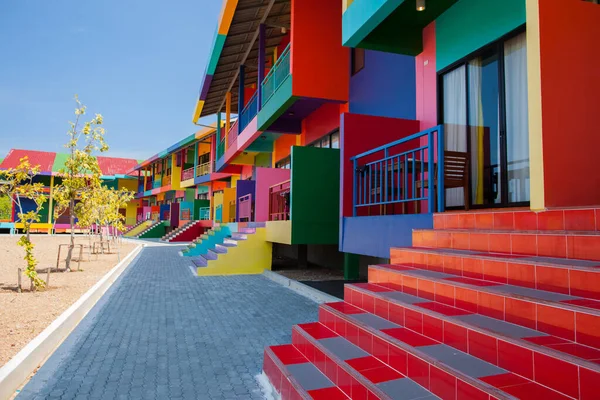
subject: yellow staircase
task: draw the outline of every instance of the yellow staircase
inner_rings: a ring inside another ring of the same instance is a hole
[[[125,237],[134,237],[145,230],[152,225],[155,221],[151,220],[147,220],[132,229],[124,234]]]

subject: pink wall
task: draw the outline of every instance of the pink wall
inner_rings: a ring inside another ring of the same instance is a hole
[[[436,51],[435,22],[433,22],[423,29],[423,52],[415,57],[416,69],[416,117],[420,122],[420,129],[425,130],[437,125],[437,95],[436,82],[437,78],[436,69]]]
[[[269,212],[269,189],[270,187],[279,183],[290,179],[290,170],[286,169],[268,168],[264,168],[256,167],[256,185],[255,218],[255,222],[263,222],[268,220]]]
[[[353,182],[353,163],[349,161],[351,157],[410,135],[420,131],[420,121],[394,118],[380,117],[359,114],[343,113],[341,117],[341,156],[341,164],[340,209],[343,216],[352,216]]]

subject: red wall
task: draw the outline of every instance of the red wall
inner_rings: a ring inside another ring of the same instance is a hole
[[[598,116],[600,109],[600,5],[576,0],[539,0],[540,24],[540,42],[542,94],[542,121],[545,205],[551,207],[594,205],[600,204],[600,175],[598,171],[598,149],[600,149],[600,135],[598,131]]]
[[[349,93],[349,49],[342,46],[342,0],[292,0],[291,59],[291,68],[293,79],[292,93],[296,96],[301,96],[342,101],[347,101]]]
[[[341,185],[340,208],[343,216],[352,216],[353,182],[353,163],[349,160],[353,156],[402,138],[420,131],[420,121],[381,117],[358,114],[344,113],[341,116]]]
[[[302,121],[302,145],[307,145],[338,128],[339,128],[340,120],[341,105],[336,103],[326,103],[312,113]]]

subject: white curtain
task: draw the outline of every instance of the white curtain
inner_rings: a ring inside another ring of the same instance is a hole
[[[509,201],[514,202],[530,201],[529,144],[528,119],[527,65],[526,32],[516,37],[505,42],[504,49],[506,106],[507,149]]]
[[[444,75],[443,82],[443,94],[445,137],[445,150],[467,152],[467,145],[466,80],[466,68],[462,66]],[[446,206],[450,207],[455,206],[463,206],[465,201],[463,190],[460,188],[446,189]]]

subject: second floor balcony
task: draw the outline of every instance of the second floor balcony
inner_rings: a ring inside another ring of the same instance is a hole
[[[210,174],[212,171],[212,162],[208,162],[198,165],[196,168],[196,176],[198,177]]]

